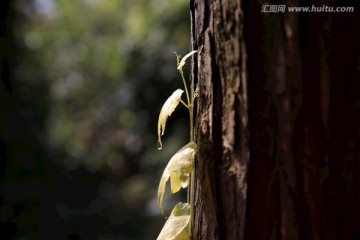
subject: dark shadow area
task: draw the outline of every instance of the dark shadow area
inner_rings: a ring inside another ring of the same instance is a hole
[[[156,149],[156,130],[158,114],[162,104],[174,89],[181,87],[182,83],[176,71],[176,58],[173,52],[186,53],[188,49],[188,19],[186,3],[179,1],[159,6],[159,1],[87,1],[41,0],[25,1],[2,1],[0,8],[0,225],[1,239],[155,239],[164,222],[156,203],[157,185],[167,158],[187,140],[186,110],[179,111],[168,123],[168,131],[164,139],[167,148],[159,153]]]

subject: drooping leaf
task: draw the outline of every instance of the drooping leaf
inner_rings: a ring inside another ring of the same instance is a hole
[[[173,156],[168,163],[164,171],[160,180],[158,191],[158,202],[160,210],[163,214],[162,203],[167,181],[170,179],[171,192],[175,193],[179,191],[181,187],[186,188],[189,183],[189,177],[194,165],[194,159],[197,148],[197,144],[194,142],[190,142],[183,147],[178,151]]]
[[[184,56],[179,63],[177,69],[179,70],[185,65],[187,58],[191,57],[191,56],[199,51],[195,50],[193,51],[192,51]]]
[[[191,218],[190,211],[190,207],[188,203],[184,203],[179,202],[175,206],[172,211],[170,216],[167,220],[164,226],[157,239],[158,240],[186,240],[190,239],[189,229],[190,219]]]
[[[179,103],[181,99],[181,96],[184,91],[180,89],[177,89],[177,90],[173,92],[171,96],[167,99],[162,108],[159,115],[158,124],[158,150],[162,149],[162,146],[161,137],[164,133],[166,125],[167,119],[172,113],[175,109]]]
[[[182,184],[181,186],[180,178],[177,172],[171,172],[170,175],[170,179],[171,179],[170,183],[171,187],[171,192],[174,193],[178,192],[181,188]]]

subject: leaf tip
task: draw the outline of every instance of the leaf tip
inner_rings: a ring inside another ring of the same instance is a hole
[[[187,58],[191,57],[192,55],[198,52],[198,50],[194,50],[184,56],[178,64],[177,70],[181,70],[184,65],[185,65]]]
[[[158,150],[162,150],[162,143],[160,139],[157,143],[157,148]]]

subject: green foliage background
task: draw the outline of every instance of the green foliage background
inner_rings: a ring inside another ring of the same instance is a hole
[[[181,110],[169,119],[164,144],[165,148],[161,151],[156,150],[156,130],[157,118],[162,104],[174,89],[183,87],[176,68],[175,50],[183,55],[189,51],[189,19],[188,2],[183,0],[36,0],[30,1],[16,0],[13,6],[15,10],[13,30],[16,53],[14,58],[13,81],[15,114],[9,118],[13,125],[8,134],[1,133],[6,146],[8,163],[2,179],[2,202],[0,212],[2,230],[6,228],[10,239],[155,239],[165,221],[156,204],[157,185],[166,162],[188,139],[186,108]],[[168,212],[174,201],[165,206]],[[18,138],[11,137],[17,130]]]

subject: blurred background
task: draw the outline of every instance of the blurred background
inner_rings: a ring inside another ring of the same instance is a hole
[[[157,186],[163,169],[170,158],[180,147],[188,142],[188,128],[187,111],[182,107],[169,118],[164,139],[164,148],[161,152],[156,149],[157,135],[157,118],[162,105],[175,89],[183,88],[181,79],[176,69],[176,59],[174,51],[184,55],[189,51],[189,18],[188,1],[180,0],[13,0],[1,10],[2,27],[8,34],[1,36],[8,45],[2,45],[1,53],[6,55],[2,68],[0,91],[0,225],[1,239],[99,239],[103,240],[122,239],[156,239],[165,221],[157,206]],[[177,198],[166,194],[164,203],[168,214]]]

